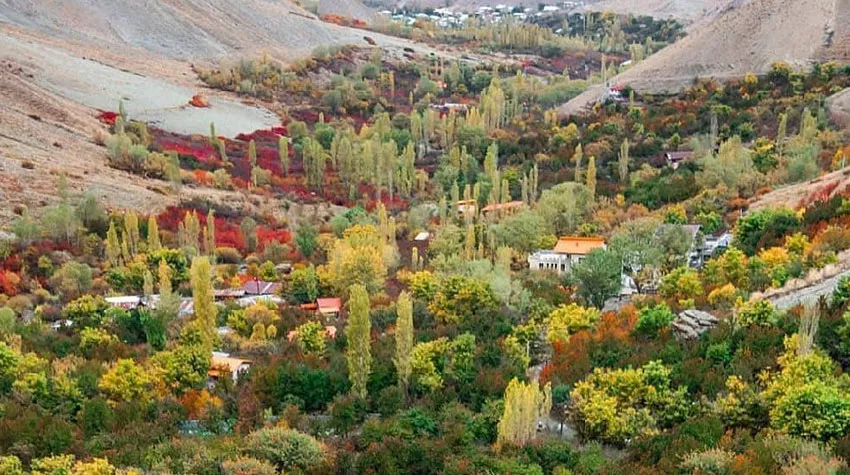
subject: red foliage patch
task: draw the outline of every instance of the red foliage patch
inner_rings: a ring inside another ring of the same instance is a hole
[[[111,126],[115,124],[119,113],[108,111],[98,110],[97,119],[106,124]]]

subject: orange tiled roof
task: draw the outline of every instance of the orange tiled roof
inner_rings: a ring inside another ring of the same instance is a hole
[[[482,212],[485,213],[496,210],[505,209],[511,209],[520,207],[524,205],[524,201],[512,201],[507,203],[491,204],[486,206],[482,208]]]
[[[568,254],[585,255],[596,249],[601,249],[605,247],[605,242],[603,237],[588,237],[566,236],[560,238],[553,250],[554,252]]]
[[[251,360],[225,356],[212,355],[210,363],[210,375],[214,373],[218,374],[221,369],[225,369],[231,373],[237,370],[241,365],[246,363],[250,364]]]

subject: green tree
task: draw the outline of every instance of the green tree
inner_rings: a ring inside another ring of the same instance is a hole
[[[290,302],[301,304],[314,302],[319,295],[319,288],[320,282],[319,277],[314,266],[310,265],[308,267],[297,269],[291,272],[287,288],[287,298]]]
[[[323,447],[315,438],[292,429],[281,427],[267,427],[251,433],[245,438],[245,451],[248,455],[271,462],[281,471],[287,473],[296,471],[307,472],[314,469],[324,461],[325,455]]]
[[[348,322],[345,331],[348,346],[346,352],[346,357],[348,364],[349,377],[352,387],[352,394],[364,399],[368,393],[366,387],[371,371],[371,324],[368,292],[365,286],[358,284],[353,285],[350,289]]]
[[[318,231],[314,226],[307,224],[303,224],[296,229],[295,237],[295,241],[299,251],[303,257],[309,260],[314,253],[318,245]]]
[[[587,440],[595,440],[622,446],[627,440],[642,434],[652,434],[660,428],[669,427],[687,418],[692,406],[684,387],[672,388],[670,370],[658,361],[652,361],[638,369],[619,369],[597,368],[584,380],[576,384],[571,393],[571,418],[580,435]]]
[[[252,252],[256,250],[258,245],[257,224],[255,220],[249,216],[245,216],[240,223],[240,230],[245,248],[248,252]]]
[[[326,347],[326,331],[324,325],[317,321],[309,321],[295,328],[295,340],[301,348],[302,352],[319,355],[323,355]]]
[[[192,261],[190,272],[193,297],[194,320],[203,334],[205,339],[205,344],[211,348],[215,338],[217,325],[216,322],[217,311],[214,300],[212,283],[211,266],[208,257],[195,257]]]
[[[162,248],[159,232],[158,224],[155,216],[151,214],[148,218],[147,241],[146,245],[147,251],[156,251]]]
[[[591,198],[595,198],[596,194],[597,182],[597,175],[596,158],[590,156],[587,170],[586,183],[586,187],[591,197]]]
[[[689,300],[695,298],[703,293],[703,287],[698,274],[696,270],[683,266],[673,270],[664,278],[659,289],[660,294],[666,298],[674,299],[680,302]]]
[[[288,176],[289,172],[290,165],[289,148],[289,139],[286,137],[280,137],[279,142],[279,158],[282,172],[284,176]]]
[[[650,337],[655,337],[662,330],[670,326],[676,316],[669,308],[666,304],[661,303],[657,305],[641,309],[638,315],[638,319],[634,329],[636,333]]]
[[[566,234],[574,231],[586,216],[593,199],[593,194],[586,186],[576,183],[569,182],[559,184],[543,192],[536,206],[536,211],[542,218],[547,227],[557,234]]]
[[[621,288],[622,278],[622,264],[619,255],[609,250],[596,249],[592,251],[581,261],[572,266],[570,278],[578,284],[578,295],[589,304],[601,309],[608,298],[618,295]]]
[[[629,165],[630,161],[629,150],[629,144],[628,139],[624,139],[623,143],[622,143],[618,157],[618,171],[621,184],[622,183],[627,183],[629,176]]]
[[[113,367],[108,370],[101,379],[98,386],[108,399],[116,403],[125,402],[138,401],[143,402],[148,400],[151,396],[151,386],[153,382],[146,370],[139,366],[131,359],[119,359]]]
[[[413,313],[413,303],[408,293],[404,290],[399,296],[397,303],[397,316],[395,336],[395,353],[394,362],[398,379],[399,386],[407,393],[412,369],[411,364],[411,354],[414,342]]]

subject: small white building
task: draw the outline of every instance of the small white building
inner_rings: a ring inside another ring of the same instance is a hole
[[[541,250],[536,252],[528,257],[528,261],[530,270],[553,270],[560,274],[568,272],[573,265],[581,261],[592,251],[598,249],[606,249],[607,245],[602,237],[589,237],[567,236],[561,237],[555,247],[551,250]]]

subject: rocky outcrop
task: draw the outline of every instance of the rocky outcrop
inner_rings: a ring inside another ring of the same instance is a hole
[[[713,315],[707,312],[694,309],[682,311],[673,322],[672,327],[677,336],[683,339],[697,339],[703,333],[719,323],[719,319]]]

